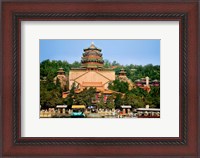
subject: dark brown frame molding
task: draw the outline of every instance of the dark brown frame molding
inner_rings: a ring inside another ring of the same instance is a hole
[[[2,150],[3,156],[115,156],[122,156],[141,157],[146,156],[159,157],[163,156],[174,157],[184,157],[182,156],[196,157],[200,156],[199,148],[198,95],[198,17],[199,1],[188,1],[182,2],[177,0],[169,2],[156,2],[154,3],[129,1],[107,2],[48,2],[3,2],[2,7],[2,92]],[[180,121],[179,127],[181,135],[177,138],[134,138],[132,137],[128,138],[122,137],[118,138],[87,138],[83,137],[77,138],[22,138],[21,133],[20,119],[21,103],[20,93],[21,89],[21,67],[20,62],[21,54],[20,50],[21,42],[21,21],[26,20],[32,21],[35,20],[43,21],[62,20],[93,20],[91,21],[106,20],[110,21],[113,20],[149,20],[157,21],[161,20],[168,21],[174,20],[179,21],[180,27],[180,50],[179,54],[180,64],[180,72],[179,76],[180,82],[180,93],[179,97]]]

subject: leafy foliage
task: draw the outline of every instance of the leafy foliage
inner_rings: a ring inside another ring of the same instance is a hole
[[[73,62],[75,63],[70,64],[66,61],[56,60],[49,61],[51,60],[45,60],[40,63],[40,79],[44,79],[42,78],[47,77],[48,81],[50,81],[51,83],[52,80],[57,74],[58,69],[62,67],[65,71],[67,75],[68,74],[70,69],[73,68],[77,68],[81,66],[81,63],[77,61]]]
[[[124,93],[128,91],[128,83],[123,81],[121,81],[118,79],[117,79],[111,83],[110,82],[108,88],[115,91]]]
[[[54,107],[58,104],[62,104],[64,100],[62,98],[62,90],[59,84],[57,85],[56,85],[53,83],[41,82],[40,85],[40,104],[42,109],[45,109],[50,107]]]
[[[93,104],[90,102],[92,101],[91,98],[93,98],[95,95],[96,89],[91,87],[91,88],[88,89],[86,88],[81,92],[77,94],[74,95],[75,104],[80,104],[89,105]]]

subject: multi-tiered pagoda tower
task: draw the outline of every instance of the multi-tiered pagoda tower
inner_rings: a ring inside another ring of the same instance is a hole
[[[97,69],[102,68],[104,63],[101,51],[101,49],[97,48],[94,44],[93,42],[90,47],[85,49],[84,50],[83,56],[81,61],[82,65],[82,66],[80,67],[89,69],[93,70]]]
[[[104,91],[108,89],[108,83],[115,80],[115,73],[113,69],[107,69],[103,67],[104,65],[103,55],[101,52],[102,50],[98,48],[92,43],[89,48],[83,49],[84,52],[82,56],[81,63],[82,64],[80,68],[72,68],[69,73],[69,88],[70,90],[75,83],[75,85],[76,89],[83,90],[84,88],[93,87],[100,91]]]

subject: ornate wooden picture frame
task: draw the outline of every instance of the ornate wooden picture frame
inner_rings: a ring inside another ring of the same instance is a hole
[[[107,2],[25,2],[3,2],[2,5],[2,78],[2,153],[3,156],[130,156],[134,157],[145,156],[175,156],[180,157],[184,156],[199,157],[199,145],[198,86],[198,16],[199,2],[159,2],[155,3],[139,2]],[[41,21],[66,21],[70,20],[77,21],[82,21],[86,20],[97,21],[101,20],[110,21],[114,20],[125,21],[146,21],[179,21],[180,31],[180,39],[179,66],[180,70],[179,79],[180,89],[179,100],[180,104],[179,129],[180,133],[178,138],[168,137],[162,137],[153,138],[147,137],[143,138],[127,137],[93,137],[89,138],[85,137],[67,137],[45,138],[39,137],[25,138],[21,137],[21,84],[21,51],[21,21],[26,20],[32,21],[36,20]]]

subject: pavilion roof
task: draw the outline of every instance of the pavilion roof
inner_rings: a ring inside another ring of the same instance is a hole
[[[136,82],[140,82],[142,81],[138,79],[136,80],[134,81]]]
[[[72,105],[72,109],[78,109],[82,108],[85,109],[85,105]]]
[[[158,108],[137,108],[138,111],[155,111],[159,112],[161,110]]]
[[[126,71],[122,68],[119,73],[119,74],[124,73],[126,73]]]
[[[102,82],[82,82],[82,86],[85,87],[102,87],[103,86]]]
[[[67,105],[57,105],[56,108],[67,108]]]
[[[56,72],[65,72],[64,69],[65,68],[58,68],[60,69]]]
[[[93,41],[90,46],[91,47],[89,47],[85,49],[84,50],[84,51],[89,50],[97,50],[101,51],[102,50],[98,48],[94,45]]]
[[[151,82],[158,82],[160,81],[156,79]]]
[[[130,105],[121,105],[121,108],[132,108],[132,106]]]

